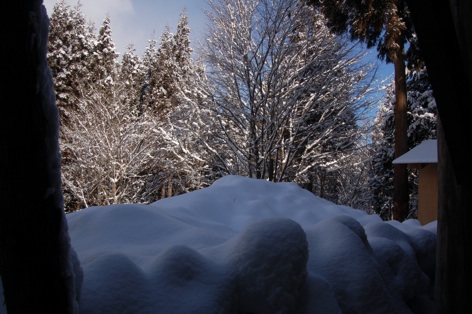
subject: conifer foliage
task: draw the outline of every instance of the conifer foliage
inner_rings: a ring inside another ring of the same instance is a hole
[[[63,0],[59,0],[54,6],[50,18],[48,50],[48,63],[54,78],[54,89],[56,93],[56,103],[60,110],[61,122],[65,124],[71,111],[75,110],[75,103],[74,98],[78,97],[78,91],[87,81],[91,67],[90,60],[94,47],[94,41],[93,26],[86,23],[86,19],[81,10],[80,1],[75,7],[71,7]]]
[[[112,33],[109,16],[106,16],[99,31],[98,36],[93,46],[91,66],[89,74],[90,76],[90,83],[94,84],[98,83],[103,84],[112,84],[114,80],[113,78],[117,65],[116,65],[118,54],[116,51],[115,45],[112,39]]]
[[[78,161],[74,151],[75,147],[69,144],[68,138],[72,131],[73,121],[80,109],[77,100],[86,86],[90,85],[91,71],[92,66],[90,61],[93,54],[95,42],[94,26],[86,23],[86,18],[82,12],[80,2],[73,7],[69,6],[64,0],[60,0],[54,6],[51,14],[49,30],[48,52],[47,57],[49,66],[52,72],[57,106],[59,111],[60,135],[60,148],[62,160],[62,168],[63,191],[66,208],[79,208],[82,204],[78,203],[75,192],[64,182],[68,182],[68,168]]]

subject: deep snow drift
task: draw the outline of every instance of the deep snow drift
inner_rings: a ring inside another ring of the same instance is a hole
[[[72,244],[78,255],[84,274],[80,306],[80,313],[170,313],[411,313],[430,313],[433,301],[436,237],[436,221],[422,227],[417,220],[383,222],[378,216],[343,206],[339,206],[315,196],[292,183],[275,183],[236,176],[227,176],[217,181],[210,187],[146,205],[130,204],[88,208],[67,216]]]

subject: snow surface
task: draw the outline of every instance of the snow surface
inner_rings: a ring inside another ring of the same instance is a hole
[[[424,141],[403,155],[393,160],[393,164],[409,164],[430,163],[438,163],[438,158],[437,139],[429,139]]]
[[[432,313],[436,240],[436,222],[423,226],[416,220],[383,222],[377,215],[369,215],[362,211],[335,204],[320,198],[292,183],[276,183],[236,176],[225,176],[209,187],[182,195],[160,200],[149,205],[129,204],[92,207],[67,215],[72,245],[78,255],[83,271],[83,282],[79,307],[81,313],[310,313]],[[0,313],[5,313],[4,307],[0,307]]]

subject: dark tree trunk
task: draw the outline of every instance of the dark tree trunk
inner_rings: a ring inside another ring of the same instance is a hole
[[[2,46],[0,54],[0,74],[3,78],[0,87],[0,116],[2,120],[0,125],[0,274],[3,285],[6,307],[9,314],[20,313],[72,313],[77,309],[71,261],[72,253],[68,236],[62,198],[58,141],[57,109],[54,103],[54,97],[50,97],[52,88],[52,77],[44,75],[49,71],[46,60],[48,24],[44,23],[47,17],[42,0],[5,1],[1,12],[0,27]]]
[[[471,136],[470,119],[472,115],[472,19],[472,2],[468,0],[433,1],[429,0],[409,0],[408,3],[433,90],[438,110],[439,121],[438,134],[438,183],[439,187],[438,202],[438,229],[436,283],[436,313],[472,313],[472,230],[469,225],[472,218],[472,198],[471,189],[472,167],[469,150],[469,145]]]
[[[395,129],[394,158],[397,158],[406,153],[408,148],[407,135],[408,124],[407,121],[407,93],[406,84],[405,61],[403,53],[403,45],[400,37],[397,37],[397,43],[400,47],[393,61],[394,65],[395,81],[395,93],[396,99],[394,111],[395,125]],[[408,175],[406,164],[394,164],[394,187],[392,219],[402,221],[407,218],[409,211]]]

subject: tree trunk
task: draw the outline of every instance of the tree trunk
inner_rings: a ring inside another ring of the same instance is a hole
[[[172,197],[173,191],[173,177],[170,177],[168,180],[167,193],[167,197]]]
[[[403,44],[400,37],[398,36],[396,41],[400,48],[393,61],[394,65],[395,81],[395,91],[396,99],[394,111],[395,125],[395,148],[394,158],[397,158],[406,153],[408,148],[407,133],[408,126],[407,119],[407,95],[406,84],[405,61],[403,53]],[[402,221],[407,218],[409,211],[408,175],[406,164],[394,164],[394,187],[392,219]]]
[[[52,79],[46,61],[48,26],[46,12],[41,0],[5,1],[1,14],[0,31],[4,48],[0,53],[1,74],[3,78],[0,88],[0,116],[2,120],[0,127],[0,272],[3,286],[5,301],[8,313],[57,313],[64,314],[77,312],[75,277],[71,261],[77,261],[70,245],[67,229],[67,222],[64,214],[60,172],[60,161],[58,141],[58,120],[52,87]]]

